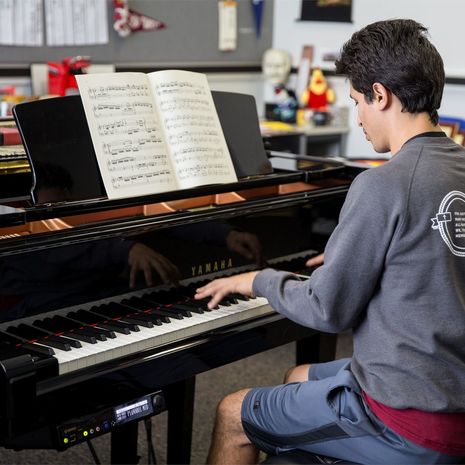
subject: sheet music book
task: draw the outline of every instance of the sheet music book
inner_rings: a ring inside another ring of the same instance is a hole
[[[131,73],[86,74],[76,76],[99,167],[107,194],[109,198],[120,198],[153,194],[211,184],[236,182],[237,178],[205,74],[176,70],[167,70],[150,73]]]

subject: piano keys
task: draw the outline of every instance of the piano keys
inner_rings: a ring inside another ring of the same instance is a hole
[[[273,313],[274,311],[263,297],[249,298],[241,295],[227,296],[216,309],[209,310],[206,302],[193,300],[194,290],[203,284],[199,280],[186,280],[183,286],[175,288],[166,286],[153,289],[147,289],[121,295],[116,298],[104,299],[81,306],[44,313],[39,316],[33,316],[0,325],[0,338],[6,338],[18,348],[25,348],[33,352],[49,355],[58,362],[58,375],[90,367],[128,355],[191,338],[221,328]],[[298,272],[303,271],[305,261],[317,253],[311,250],[269,261],[269,266],[280,265],[284,268]],[[222,275],[204,275],[204,282]],[[253,268],[247,265],[234,271],[242,272]]]

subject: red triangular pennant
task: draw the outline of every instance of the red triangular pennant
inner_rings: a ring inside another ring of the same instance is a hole
[[[114,28],[122,37],[126,37],[133,32],[140,31],[149,31],[166,28],[166,24],[158,20],[140,13],[133,10],[129,9],[127,0],[113,0],[114,8]]]
[[[149,31],[166,28],[166,24],[158,20],[153,18],[137,12],[133,10],[129,9],[128,22],[129,27],[131,31]]]

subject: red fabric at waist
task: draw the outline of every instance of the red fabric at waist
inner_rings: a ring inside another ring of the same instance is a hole
[[[363,397],[372,412],[388,427],[403,437],[415,443],[427,448],[449,455],[465,455],[465,413],[426,412],[414,409],[395,409],[387,406],[375,400],[363,392]]]

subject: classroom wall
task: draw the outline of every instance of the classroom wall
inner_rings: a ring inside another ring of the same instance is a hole
[[[344,42],[349,39],[352,33],[367,24],[379,20],[394,18],[413,18],[429,28],[431,39],[443,57],[447,76],[465,78],[465,59],[460,51],[463,42],[464,0],[353,0],[352,13],[352,23],[343,23],[296,21],[300,15],[301,0],[275,0],[275,7],[273,29],[273,46],[287,50],[292,54],[294,67],[298,65],[303,45],[313,45],[315,52],[314,64],[318,66],[329,67],[322,62],[322,55],[327,52],[338,51]],[[351,127],[346,154],[351,157],[375,157],[376,155],[356,124],[355,110],[348,96],[348,85],[343,78],[334,77],[329,79],[336,92],[338,100],[337,105],[350,105],[349,119]],[[448,84],[445,89],[440,114],[465,118],[465,86]]]
[[[24,46],[8,46],[0,45],[0,56],[1,64],[22,64],[41,63],[51,60],[58,60],[68,56],[84,55],[90,57],[94,63],[108,63],[120,65],[147,67],[210,66],[257,65],[261,60],[262,53],[271,45],[274,0],[267,0],[263,10],[261,34],[257,37],[255,30],[252,6],[249,0],[240,0],[237,5],[237,50],[223,52],[218,49],[218,2],[213,0],[132,0],[128,3],[131,9],[160,20],[166,24],[166,29],[135,33],[125,38],[120,37],[113,29],[113,0],[106,0],[108,12],[109,43],[100,45],[70,46],[65,47],[44,45],[40,47]]]
[[[271,46],[274,4],[274,0],[266,0],[263,11],[261,33],[257,38],[252,7],[250,0],[239,0],[237,12],[237,50],[224,52],[218,50],[218,3],[213,0],[130,0],[130,8],[165,22],[168,28],[159,31],[135,33],[126,38],[119,37],[112,27],[112,0],[106,0],[108,8],[109,43],[104,45],[72,47],[50,47],[45,45],[41,47],[8,46],[0,45],[0,87],[14,84],[17,88],[17,93],[26,95],[47,93],[47,77],[45,63],[49,60],[60,60],[66,56],[89,55],[95,64],[112,64],[119,68],[124,67],[139,70],[178,68],[216,68],[219,72],[206,72],[211,89],[251,94],[255,96],[259,113],[263,114],[264,102],[263,94],[264,83],[260,72],[255,71],[260,66],[263,52]],[[8,76],[8,69],[26,69],[32,64],[43,64],[43,73],[35,73],[34,85],[27,76]],[[249,72],[247,68],[256,68]],[[246,69],[239,72],[237,68]]]

